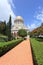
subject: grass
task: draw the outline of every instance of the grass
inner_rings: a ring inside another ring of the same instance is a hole
[[[0,34],[0,37],[2,37],[6,38],[7,36]]]
[[[8,37],[2,34],[0,34],[0,42],[4,42],[8,40]]]
[[[34,58],[35,62],[35,65],[43,65],[43,42],[41,42],[35,39],[36,38],[31,38],[31,42],[33,53]]]

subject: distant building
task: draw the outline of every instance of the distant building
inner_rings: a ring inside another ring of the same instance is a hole
[[[39,37],[43,38],[43,34],[41,34],[37,37]]]
[[[25,29],[28,33],[29,31],[28,26],[27,28],[24,24],[24,21],[22,17],[21,16],[17,16],[14,21],[14,25],[11,30],[11,32],[13,36],[17,36],[17,33],[19,29]]]

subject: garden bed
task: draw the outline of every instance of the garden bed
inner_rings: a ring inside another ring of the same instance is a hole
[[[3,42],[8,41],[8,37],[4,35],[0,34],[0,42]]]
[[[43,43],[37,40],[35,39],[37,38],[31,38],[31,43],[33,56],[34,61],[34,65],[43,65],[43,44],[40,43]]]
[[[0,42],[0,57],[10,50],[17,45],[22,41],[24,40],[22,39],[16,39],[18,40],[14,40],[7,42]]]

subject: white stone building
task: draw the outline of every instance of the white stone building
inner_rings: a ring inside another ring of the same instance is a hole
[[[12,26],[11,32],[13,36],[17,36],[17,33],[19,29],[25,29],[28,33],[29,31],[28,26],[27,28],[24,24],[24,21],[22,17],[21,16],[17,16],[14,21],[14,26]]]

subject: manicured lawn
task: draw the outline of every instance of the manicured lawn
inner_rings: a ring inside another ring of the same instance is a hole
[[[0,56],[4,55],[4,54],[10,50],[17,45],[22,41],[24,40],[22,39],[16,39],[18,40],[14,40],[6,42],[0,42]]]
[[[34,56],[34,60],[35,60],[35,65],[43,65],[43,42],[41,42],[35,39],[35,38],[31,38],[31,45],[32,45],[33,55]],[[36,61],[38,62],[36,63]],[[38,63],[38,64],[37,64]]]
[[[8,41],[8,37],[4,35],[0,34],[0,42],[3,42]]]

